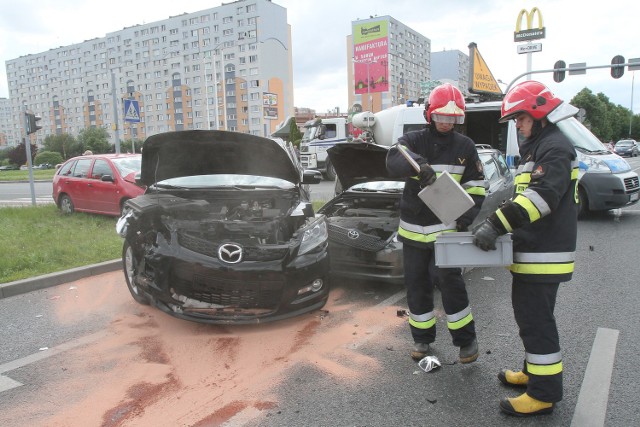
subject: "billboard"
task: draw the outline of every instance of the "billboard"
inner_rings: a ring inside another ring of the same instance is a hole
[[[263,92],[263,115],[264,119],[273,120],[278,120],[278,108],[277,110],[278,102],[278,95],[274,93]]]
[[[389,41],[388,20],[381,20],[379,21],[369,21],[365,23],[359,23],[354,25],[352,30],[354,47],[353,55],[354,69],[354,85],[356,94],[364,94],[376,92],[385,92],[389,90],[388,73],[388,45]]]

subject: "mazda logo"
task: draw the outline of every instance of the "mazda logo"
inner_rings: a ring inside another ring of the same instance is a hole
[[[241,247],[239,245],[232,243],[227,243],[220,246],[218,250],[218,256],[220,260],[226,263],[232,264],[239,263],[242,259],[243,252]]]
[[[354,240],[359,238],[359,232],[356,230],[349,230],[347,235],[350,239],[354,239]]]

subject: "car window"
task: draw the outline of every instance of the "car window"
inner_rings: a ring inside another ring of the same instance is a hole
[[[497,165],[493,159],[490,155],[484,155],[480,157],[482,158],[485,178],[486,182],[492,183],[500,179],[500,174]]]
[[[113,176],[113,173],[110,166],[106,160],[100,159],[96,159],[92,171],[91,178],[96,179],[101,179],[104,175],[108,175]]]
[[[498,166],[501,175],[508,175],[508,171],[509,169],[505,159],[502,153],[497,153],[494,157]]]
[[[79,159],[76,163],[74,169],[73,167],[72,176],[75,177],[85,178],[89,176],[88,175],[90,167],[92,160],[90,159]]]
[[[66,163],[60,168],[58,174],[62,176],[67,176],[71,175],[71,173],[72,169],[76,162],[75,161],[71,161]]]

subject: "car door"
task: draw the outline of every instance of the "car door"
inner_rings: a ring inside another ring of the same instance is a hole
[[[120,197],[117,181],[117,176],[113,166],[105,159],[95,159],[88,181],[88,209],[97,213],[113,214],[117,215],[120,211],[119,201]],[[109,175],[113,180],[103,182],[102,178]]]
[[[513,195],[513,177],[502,154],[498,152],[494,153],[487,152],[479,153],[480,159],[483,164],[485,179],[485,185],[487,188],[485,200],[480,211],[475,220],[472,226],[483,220],[497,209],[503,201],[510,199]]]
[[[77,160],[75,164],[65,176],[64,181],[63,179],[64,192],[70,196],[76,210],[85,210],[88,205],[89,190],[87,181],[92,159],[86,158],[82,158]]]

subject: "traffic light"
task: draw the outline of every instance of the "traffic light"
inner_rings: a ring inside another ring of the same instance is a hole
[[[624,57],[620,55],[615,55],[617,56],[614,56],[611,62],[612,67],[611,68],[611,76],[616,79],[617,79],[623,76],[624,72],[624,66],[620,66],[619,64],[623,64],[625,63],[625,59]]]
[[[27,135],[32,134],[41,129],[42,127],[37,124],[37,122],[41,120],[41,117],[36,115],[33,113],[29,113],[25,112],[26,129]]]
[[[566,68],[566,64],[565,61],[559,60],[554,65],[554,69],[556,70],[553,74],[553,78],[555,82],[562,82],[565,78],[565,70],[558,70]]]

